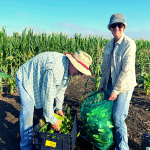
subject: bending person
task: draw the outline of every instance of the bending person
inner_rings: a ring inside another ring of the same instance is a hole
[[[57,120],[54,114],[53,103],[55,98],[57,114],[63,116],[62,106],[63,104],[65,90],[66,90],[70,76],[82,75],[83,74],[87,75],[91,75],[89,68],[92,62],[92,58],[86,53],[82,51],[77,51],[75,55],[67,53],[66,55],[60,53],[54,52],[45,52],[38,55],[31,59],[21,66],[17,72],[16,79],[17,86],[21,101],[21,110],[19,119],[20,125],[20,131],[21,139],[20,146],[22,150],[30,150],[32,147],[32,142],[31,137],[33,126],[33,121],[34,105],[37,109],[39,108],[43,108],[43,115],[46,121],[51,123],[54,130],[60,132],[59,125],[60,120]]]

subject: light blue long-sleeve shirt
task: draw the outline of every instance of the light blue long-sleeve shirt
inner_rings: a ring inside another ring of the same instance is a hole
[[[33,100],[36,108],[43,108],[43,114],[47,122],[49,122],[52,124],[56,123],[57,119],[55,118],[54,113],[53,107],[54,99],[55,97],[56,103],[56,108],[60,110],[62,110],[62,106],[64,98],[64,94],[67,87],[69,78],[70,76],[68,73],[69,59],[63,54],[55,52],[45,52],[36,56],[21,66],[17,72],[17,76],[18,78],[22,83],[24,87]]]

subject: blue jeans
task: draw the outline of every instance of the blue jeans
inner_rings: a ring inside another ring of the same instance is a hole
[[[127,131],[127,127],[125,123],[125,120],[128,114],[129,106],[131,99],[134,88],[131,89],[124,93],[119,94],[116,99],[115,101],[114,99],[113,106],[113,115],[115,130],[116,146],[115,150],[129,150],[128,143]],[[113,89],[111,82],[109,82],[107,88],[106,92],[109,96],[110,95]]]
[[[16,81],[21,101],[21,109],[19,118],[20,132],[21,139],[20,146],[22,150],[31,150],[32,146],[32,140],[31,135],[32,137],[33,124],[33,120],[34,106],[34,102],[27,92],[22,84],[22,83],[17,77],[16,75]]]
[[[21,101],[21,109],[19,118],[20,128],[20,133],[21,139],[20,146],[22,150],[31,150],[32,148],[32,138],[33,122],[34,105],[34,102],[28,93],[25,89],[22,83],[17,77],[16,75],[16,81],[19,94]],[[56,108],[56,102],[54,99],[53,109],[55,110]]]

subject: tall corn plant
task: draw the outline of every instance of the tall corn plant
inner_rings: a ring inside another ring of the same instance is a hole
[[[138,94],[139,92],[140,87],[144,87],[144,90],[147,96],[150,92],[149,93],[150,88],[150,84],[149,80],[150,70],[150,51],[149,53],[150,47],[150,41],[145,41],[141,39],[140,40],[136,40],[137,51],[136,52],[136,72],[138,72],[137,83],[138,81]]]
[[[5,27],[3,27],[1,32],[0,30],[0,71],[4,71],[3,67],[4,69],[5,67],[5,73],[6,73],[10,75],[11,73],[11,68],[15,69],[14,70],[14,77],[16,73],[16,72],[20,66],[33,57],[38,54],[47,51],[53,51],[63,53],[67,52],[70,53],[74,53],[79,50],[85,51],[86,52],[91,55],[93,61],[91,66],[90,69],[93,75],[93,79],[92,79],[95,83],[95,89],[97,89],[100,81],[101,75],[101,68],[103,53],[105,46],[108,42],[109,40],[102,37],[93,36],[89,35],[90,36],[83,37],[79,34],[75,33],[74,37],[72,38],[68,38],[68,36],[63,34],[62,32],[59,34],[54,33],[50,34],[49,35],[45,33],[39,34],[34,34],[32,29],[26,30],[25,28],[22,32],[22,34],[15,32],[14,31],[13,36],[10,37],[6,35]],[[136,71],[138,72],[142,69],[144,73],[150,74],[150,66],[149,64],[150,60],[150,56],[149,52],[150,48],[150,41],[145,41],[141,39],[135,41],[137,46],[136,57]]]
[[[92,58],[92,66],[91,64],[90,69],[92,73],[95,76],[91,78],[89,78],[86,82],[85,87],[85,91],[82,97],[81,98],[81,104],[82,106],[84,96],[87,95],[87,94],[92,92],[98,90],[100,82],[101,76],[102,76],[101,72],[101,68],[103,56],[104,50],[106,43],[107,45],[108,39],[106,42],[105,40],[105,45],[104,44],[101,43],[103,43],[103,39],[102,38],[98,38],[98,40],[95,39],[94,43],[93,41],[93,47],[90,47],[90,51],[89,52]],[[96,86],[92,87],[92,89],[86,90],[87,88],[87,86],[90,79],[94,84]],[[90,41],[92,41],[91,38]]]
[[[0,97],[1,95],[1,94],[3,91],[2,78],[2,74],[0,74]]]

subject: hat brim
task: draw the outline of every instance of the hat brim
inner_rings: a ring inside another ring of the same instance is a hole
[[[69,58],[69,59],[75,68],[82,73],[86,75],[92,75],[90,71],[80,64],[72,55],[68,54],[65,55]]]

